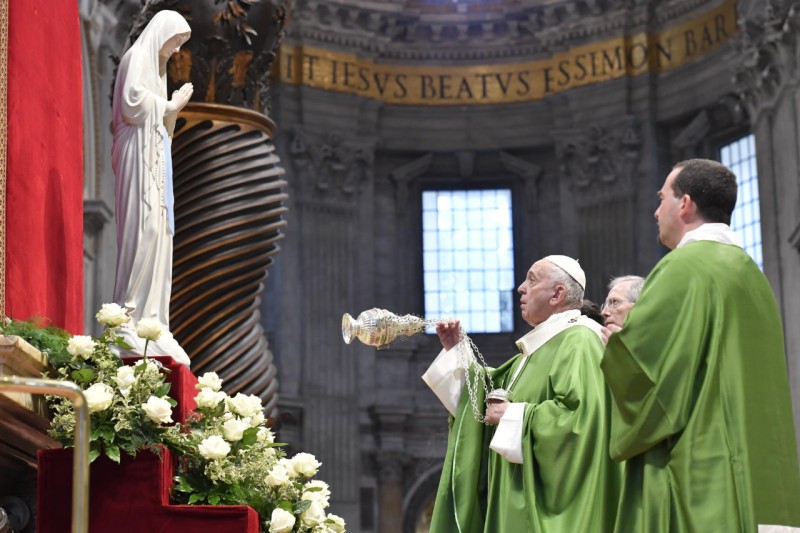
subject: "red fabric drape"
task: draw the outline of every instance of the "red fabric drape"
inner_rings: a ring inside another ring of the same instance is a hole
[[[51,318],[54,324],[75,333],[83,331],[83,203],[82,180],[83,171],[81,57],[78,3],[74,0],[58,0],[43,2],[28,0],[9,0],[8,79],[8,122],[6,208],[6,314],[12,318],[25,319],[36,316]]]
[[[170,505],[169,496],[173,481],[175,458],[165,449],[162,459],[147,451],[140,451],[134,459],[124,453],[119,465],[104,457],[98,459],[91,465],[89,486],[90,490],[89,533],[196,533],[200,532],[219,533],[259,533],[258,514],[252,508],[244,506]],[[72,474],[73,448],[38,451],[38,500],[37,533],[69,533],[71,520]]]

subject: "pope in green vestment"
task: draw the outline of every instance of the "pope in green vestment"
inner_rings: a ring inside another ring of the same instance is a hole
[[[648,276],[638,300],[619,331],[611,335],[600,366],[612,395],[610,452],[613,458],[625,462],[622,493],[615,532],[754,532],[767,525],[800,526],[800,479],[780,315],[769,283],[752,259],[736,243],[737,239],[725,223],[698,223],[696,201],[703,202],[704,191],[689,182],[673,197],[672,181],[683,168],[680,163],[666,180],[658,215],[661,241],[674,250],[664,257]],[[696,168],[718,170],[715,164],[701,160],[684,165],[692,173]]]
[[[613,527],[618,498],[620,466],[611,460],[608,451],[608,396],[599,367],[603,346],[599,336],[599,326],[575,309],[548,311],[525,282],[521,287],[524,319],[536,327],[516,343],[521,352],[496,369],[487,369],[495,387],[508,390],[510,402],[498,425],[486,425],[476,420],[470,395],[464,382],[475,377],[474,366],[466,378],[455,365],[439,367],[457,361],[465,342],[442,352],[423,378],[452,413],[448,448],[435,504],[430,532],[434,533],[471,532],[605,532]],[[484,406],[485,394],[482,385],[473,388],[478,406]],[[547,259],[534,263],[533,271]],[[531,308],[539,304],[538,315]]]

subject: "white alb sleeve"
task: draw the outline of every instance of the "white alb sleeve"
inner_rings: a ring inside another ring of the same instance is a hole
[[[510,403],[507,408],[504,414],[500,420],[490,445],[491,449],[512,463],[523,464],[522,444],[523,426],[524,415],[526,403]]]
[[[451,414],[455,417],[463,387],[466,379],[466,373],[464,369],[464,354],[471,358],[473,353],[467,341],[463,340],[449,350],[442,350],[422,377],[425,382]]]

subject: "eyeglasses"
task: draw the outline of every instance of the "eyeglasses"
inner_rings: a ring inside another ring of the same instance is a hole
[[[612,298],[605,301],[601,307],[601,311],[607,309],[614,309],[625,303],[632,303],[627,300]]]

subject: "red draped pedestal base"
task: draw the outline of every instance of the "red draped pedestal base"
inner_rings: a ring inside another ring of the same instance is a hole
[[[103,456],[91,464],[90,487],[90,533],[112,533],[116,531],[130,533],[195,533],[201,531],[220,533],[259,533],[258,515],[251,507],[241,506],[169,505],[169,497],[174,469],[174,457],[165,449],[161,457],[146,451],[140,452],[134,459],[124,454],[119,465]],[[39,533],[69,533],[71,522],[72,449],[39,451],[38,511],[37,524]]]
[[[112,533],[116,531],[128,533],[192,533],[203,531],[218,533],[259,533],[258,515],[252,508],[244,506],[224,506],[170,505],[169,499],[176,458],[164,449],[161,456],[142,450],[135,459],[123,454],[120,465],[102,456],[91,464],[90,483],[90,533]],[[69,533],[71,522],[73,449],[40,450],[38,458],[38,504],[37,533]],[[171,372],[166,379],[172,384],[170,396],[178,401],[172,418],[182,421],[195,406],[194,402],[196,379],[187,367],[173,362],[169,357],[157,357]],[[126,364],[133,364],[137,359],[126,359]]]

